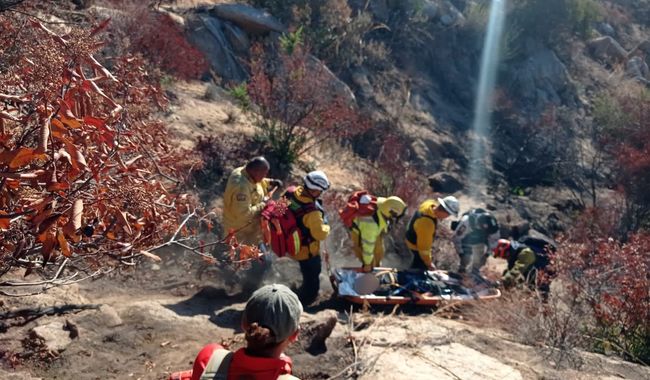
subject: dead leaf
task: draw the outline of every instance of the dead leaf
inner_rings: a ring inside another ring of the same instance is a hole
[[[132,236],[133,232],[129,223],[127,213],[122,211],[118,209],[116,209],[116,214],[118,222],[122,224],[126,233]]]
[[[61,216],[61,213],[54,213],[46,219],[40,224],[38,228],[38,232],[37,232],[39,235],[46,231],[56,223]]]
[[[71,251],[68,243],[62,231],[58,229],[57,234],[57,240],[62,253],[65,257],[70,257],[71,255]]]
[[[9,169],[16,169],[20,167],[28,164],[38,159],[46,159],[48,155],[44,154],[37,154],[34,149],[30,148],[19,148],[18,150],[13,152],[14,154],[9,164]]]
[[[0,211],[0,229],[7,230],[10,228],[10,218],[6,217],[2,217],[5,215],[9,215],[4,211]]]
[[[50,259],[52,254],[52,252],[56,244],[56,239],[54,234],[50,232],[51,233],[48,233],[43,244],[41,252],[45,265]]]

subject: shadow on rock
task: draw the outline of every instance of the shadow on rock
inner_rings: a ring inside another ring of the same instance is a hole
[[[230,295],[223,289],[207,286],[199,290],[195,295],[188,299],[175,304],[165,305],[165,307],[173,311],[180,316],[189,316],[208,315],[213,323],[220,324],[214,321],[220,319],[218,316],[228,311],[223,309],[237,303],[241,303],[246,301],[246,296],[242,293],[234,295]]]

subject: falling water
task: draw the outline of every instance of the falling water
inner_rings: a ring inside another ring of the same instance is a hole
[[[478,195],[482,186],[485,182],[485,171],[488,161],[486,144],[491,121],[491,98],[495,85],[500,54],[499,49],[504,26],[505,16],[506,0],[492,0],[486,36],[482,53],[479,83],[475,105],[473,128],[475,135],[472,145],[469,172],[472,196]]]

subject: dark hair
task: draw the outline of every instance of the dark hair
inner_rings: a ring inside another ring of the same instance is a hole
[[[246,169],[258,171],[256,170],[268,170],[270,169],[270,165],[268,161],[262,156],[257,156],[252,159],[247,163],[246,168]]]
[[[278,345],[279,342],[276,342],[275,334],[269,329],[265,327],[261,326],[257,323],[253,323],[248,326],[245,332],[245,338],[247,342],[247,350],[251,351],[252,353],[259,352],[271,349]]]

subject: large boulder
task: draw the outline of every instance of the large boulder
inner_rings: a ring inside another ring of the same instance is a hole
[[[247,32],[253,34],[266,34],[272,32],[278,32],[282,33],[287,31],[286,27],[274,17],[265,11],[242,4],[218,4],[210,9],[210,13],[221,19],[230,21],[243,29]]]
[[[615,39],[610,36],[604,36],[590,40],[587,45],[590,53],[593,58],[608,64],[613,64],[623,62],[628,57],[628,53]]]
[[[649,74],[650,70],[647,63],[639,56],[635,56],[628,61],[626,65],[626,74],[630,77],[639,81],[646,83],[650,78]]]
[[[458,191],[462,189],[463,185],[458,177],[454,174],[446,172],[440,172],[432,175],[428,177],[428,181],[430,186],[434,192],[445,193],[450,194]]]
[[[247,54],[249,50],[250,46],[250,40],[248,36],[245,31],[235,25],[227,21],[223,23],[224,27],[224,31],[227,38],[236,53],[241,54]]]
[[[533,110],[538,112],[542,111],[551,104],[558,105],[575,103],[575,96],[569,73],[565,65],[552,50],[537,42],[530,40],[526,46],[528,58],[513,68],[511,76],[511,92],[518,99],[521,104],[532,106]]]
[[[224,32],[224,23],[218,19],[206,13],[199,12],[188,15],[186,22],[188,33],[188,39],[200,50],[204,53],[215,73],[216,73],[227,82],[241,82],[247,79],[248,75],[233,52],[233,49]]]

